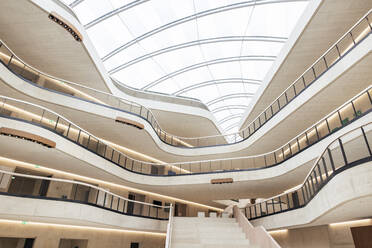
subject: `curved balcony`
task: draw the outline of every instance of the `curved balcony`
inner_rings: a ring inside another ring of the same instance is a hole
[[[166,163],[162,164],[146,162],[133,159],[76,125],[62,116],[52,111],[40,106],[22,101],[3,96],[0,96],[0,115],[3,117],[22,120],[47,129],[59,135],[128,171],[143,175],[160,176],[173,176],[218,173],[255,170],[278,166],[287,160],[306,150],[310,147],[371,112],[372,106],[372,85],[353,98],[300,134],[281,147],[271,152],[255,156],[251,156],[235,158],[200,161],[194,161],[183,163]]]
[[[318,158],[302,184],[297,186],[293,189],[281,194],[241,209],[249,220],[253,220],[294,210],[306,207],[329,182],[339,174],[344,171],[359,165],[372,161],[372,154],[371,150],[372,140],[371,132],[372,126],[372,122],[351,131],[339,137],[329,144],[323,152]]]
[[[168,220],[172,206],[161,206],[139,201],[132,200],[91,184],[77,181],[52,177],[48,177],[17,173],[6,170],[0,170],[0,185],[8,185],[7,189],[0,189],[0,195],[36,199],[83,204],[91,206],[123,215],[160,220]]]
[[[371,10],[359,21],[342,37],[330,48],[284,92],[252,122],[238,133],[223,135],[200,137],[190,138],[173,135],[166,132],[161,128],[153,113],[147,108],[143,106],[116,96],[81,85],[59,79],[43,73],[25,63],[12,52],[4,43],[0,42],[0,56],[2,63],[8,67],[13,72],[36,86],[46,89],[76,97],[80,99],[112,108],[128,113],[133,114],[147,121],[152,127],[160,139],[165,143],[173,146],[189,148],[231,144],[237,143],[247,139],[252,135],[294,99],[303,92],[315,81],[339,61],[354,48],[372,32],[371,21]]]

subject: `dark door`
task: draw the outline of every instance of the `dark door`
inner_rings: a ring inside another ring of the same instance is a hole
[[[178,209],[179,207],[177,203],[175,205],[174,212],[174,216],[178,216]]]
[[[42,180],[41,183],[39,193],[40,196],[46,196],[47,194],[50,182],[50,180]],[[47,176],[50,177],[52,176]]]
[[[186,216],[186,204],[179,203],[175,203],[175,216],[183,217]]]
[[[362,226],[360,227],[353,227],[351,228],[351,232],[353,237],[355,248],[371,248],[372,232],[372,226]]]
[[[130,246],[130,248],[139,248],[139,243],[135,242],[132,242]]]
[[[127,212],[129,214],[133,214],[134,207],[134,203],[130,201],[128,201]],[[128,199],[133,200],[135,200],[135,195],[133,194],[129,194],[128,197]]]
[[[293,191],[292,196],[294,206],[292,207],[296,208],[299,207],[299,200],[297,192],[298,191],[294,192]],[[287,203],[288,205],[289,208],[289,203]]]
[[[31,238],[27,238],[25,241],[24,248],[32,248],[34,243],[34,240],[36,239]]]
[[[151,168],[151,174],[154,175],[158,175],[158,167],[154,165],[152,165]]]

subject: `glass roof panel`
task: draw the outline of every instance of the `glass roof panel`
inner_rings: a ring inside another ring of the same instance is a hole
[[[108,18],[102,18],[93,25],[86,26],[88,34],[96,48],[110,74],[123,83],[136,88],[197,98],[205,103],[212,102],[209,106],[210,110],[226,109],[214,113],[218,121],[235,117],[219,125],[230,132],[238,128],[235,124],[239,122],[240,116],[244,111],[243,107],[249,105],[252,97],[257,91],[262,81],[275,60],[306,6],[308,1],[304,0],[277,3],[281,0],[264,1],[222,0],[205,0],[201,1],[191,0],[155,0],[147,1],[125,0],[109,0],[105,1],[83,0],[73,8],[84,25],[103,16]],[[133,7],[124,9],[126,5],[134,5]],[[67,4],[74,0],[65,0]],[[212,99],[221,99],[213,103]]]
[[[75,13],[76,13],[82,24],[86,24],[95,19],[113,10],[113,6],[111,5],[110,1],[102,1],[90,0],[86,0],[84,1],[83,1],[74,8],[73,9]]]
[[[114,49],[122,44],[127,41],[131,34],[124,24],[118,16],[114,16],[102,22],[98,25],[96,25],[89,29],[86,30],[89,36],[93,41],[97,51],[100,56],[103,56]],[[120,32],[117,32],[119,28]]]

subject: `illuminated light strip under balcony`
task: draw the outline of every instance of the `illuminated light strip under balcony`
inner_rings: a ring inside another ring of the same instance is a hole
[[[198,203],[177,198],[164,195],[147,191],[142,190],[130,187],[97,179],[79,175],[73,173],[67,172],[62,171],[38,165],[9,158],[0,156],[1,165],[9,167],[20,167],[30,169],[47,173],[54,174],[77,180],[99,185],[101,186],[104,185],[115,188],[123,189],[129,191],[156,197],[160,198],[164,200],[169,200],[182,203],[200,207],[203,208],[209,209],[220,212],[224,212],[224,209],[214,207],[203,204]]]
[[[138,152],[111,142],[100,138],[100,140],[117,149],[125,153],[125,152],[135,156],[137,156],[145,160],[153,162],[158,164],[159,165],[168,166],[173,169],[179,171],[180,169],[179,167],[169,164],[165,162],[144,154]],[[42,120],[43,123],[51,123],[52,120],[46,118],[46,117],[35,114],[24,110],[14,106],[6,103],[2,101],[0,101],[0,105],[4,108],[10,111],[22,114],[27,116],[31,118],[32,119],[38,119]],[[66,130],[70,127],[64,124],[58,124],[58,127],[62,128]],[[80,132],[76,129],[72,128],[70,128],[70,132],[74,132],[76,133]],[[180,170],[186,173],[190,173],[191,172],[186,170],[182,169]]]
[[[333,227],[336,226],[343,226],[356,225],[360,224],[358,225],[372,224],[372,219],[359,219],[361,220],[355,220],[342,222],[332,223],[328,225]]]
[[[82,96],[87,98],[92,101],[98,103],[105,105],[107,105],[107,104],[94,97],[79,90],[73,87],[72,87],[61,81],[59,81],[51,77],[47,77],[46,75],[40,73],[40,77],[42,77],[52,82],[58,86],[64,88]],[[8,55],[3,53],[0,53],[0,57],[4,58],[5,61],[8,61],[11,59],[11,64],[12,63],[17,65],[22,68],[25,64],[18,58],[19,57],[13,56],[12,60],[11,58],[12,57]],[[27,65],[23,68],[31,73],[35,73],[29,69],[35,70],[35,72],[40,72],[35,69]]]
[[[0,57],[3,57],[5,61],[10,61],[14,64],[18,65],[20,67],[24,67],[23,69],[32,73],[34,72],[30,70],[34,70],[34,71],[39,73],[40,77],[47,79],[55,84],[60,87],[64,88],[68,91],[71,91],[78,95],[80,95],[92,101],[103,105],[108,106],[109,105],[105,103],[94,97],[75,88],[68,85],[64,82],[56,79],[51,76],[44,74],[32,67],[28,65],[23,62],[21,62],[22,60],[15,55],[14,55],[12,59],[9,55],[2,53],[0,53]],[[172,139],[180,144],[181,144],[187,147],[194,147],[177,137],[173,135],[171,135]],[[0,43],[1,45],[1,41],[0,39]],[[8,47],[9,51],[11,51]],[[25,67],[23,66],[26,65]]]
[[[269,231],[267,232],[271,235],[274,234],[287,233],[288,231],[288,229],[280,229],[276,230]]]
[[[166,232],[158,232],[144,231],[125,229],[108,228],[100,227],[85,226],[77,225],[59,224],[55,223],[35,222],[36,221],[15,220],[4,219],[0,219],[0,224],[16,224],[24,226],[24,225],[28,226],[32,226],[36,227],[37,226],[54,227],[67,228],[71,230],[72,229],[88,230],[95,231],[100,231],[119,232],[137,234],[153,235],[158,236],[166,236]]]

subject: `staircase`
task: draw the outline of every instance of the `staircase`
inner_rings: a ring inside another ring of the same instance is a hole
[[[171,247],[174,248],[257,248],[249,245],[249,240],[247,240],[243,231],[239,226],[235,219],[231,218],[214,218],[192,217],[174,217],[173,222]]]

